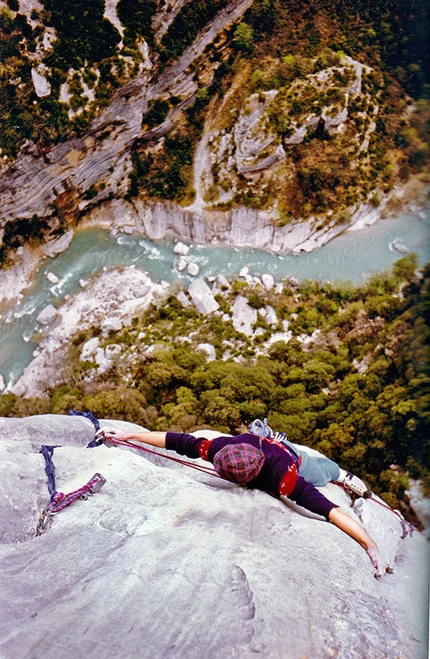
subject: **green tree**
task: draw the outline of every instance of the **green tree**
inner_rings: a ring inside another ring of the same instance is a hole
[[[254,31],[246,22],[240,22],[237,26],[234,32],[234,39],[239,49],[245,51],[250,51],[253,45]]]

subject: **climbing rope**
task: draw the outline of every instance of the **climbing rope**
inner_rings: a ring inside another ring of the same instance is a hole
[[[194,469],[220,478],[220,477],[214,469],[208,466],[194,464],[182,459],[173,456],[167,455],[146,447],[135,444],[131,442],[126,442],[118,439],[110,438],[107,443],[110,443],[120,445],[130,448],[134,448],[169,460],[190,467]],[[101,441],[97,440],[97,446],[105,442],[104,438]],[[87,445],[87,448],[91,448],[93,443]]]
[[[400,523],[402,528],[402,532],[401,539],[405,539],[409,533],[412,536],[413,531],[417,529],[412,522],[408,522],[404,517],[398,510],[394,509],[387,504],[381,501],[373,495],[366,500],[373,501],[382,507],[392,512],[398,519]],[[350,494],[349,489],[342,484],[343,483],[333,482],[336,485],[340,487]]]
[[[415,526],[412,522],[408,522],[404,517],[398,510],[394,509],[388,505],[373,496],[369,498],[374,501],[383,507],[391,511],[399,520],[402,528],[402,532],[401,539],[405,539],[409,533],[412,536],[413,531],[415,530]]]
[[[43,445],[39,452],[43,454],[45,458],[45,472],[48,477],[48,489],[50,496],[50,501],[47,507],[42,511],[37,524],[35,534],[36,537],[45,532],[50,525],[53,517],[66,507],[78,499],[86,500],[89,495],[93,495],[101,489],[106,481],[102,475],[97,473],[83,486],[67,494],[61,492],[57,492],[55,480],[55,468],[52,457],[55,448],[60,446],[53,446]]]
[[[132,443],[112,438],[109,438],[108,443],[124,446],[128,448],[134,448],[169,460],[189,467],[194,469],[220,478],[216,471],[211,467],[197,464],[169,455]],[[99,421],[92,412],[82,412],[75,410],[70,410],[69,414],[76,416],[83,416],[88,419],[93,423],[96,433],[100,429],[100,425]],[[106,441],[103,433],[98,440],[96,436],[91,442],[87,444],[87,448],[93,448],[102,445]]]

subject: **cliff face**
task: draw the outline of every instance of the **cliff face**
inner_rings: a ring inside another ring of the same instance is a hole
[[[355,517],[374,536],[395,572],[375,581],[370,561],[360,546],[333,526],[284,500],[276,500],[262,492],[242,490],[235,485],[141,451],[113,447],[83,448],[93,437],[93,425],[86,419],[50,415],[20,419],[0,419],[2,464],[8,475],[2,481],[1,518],[1,653],[5,659],[19,657],[81,659],[96,649],[106,657],[221,659],[252,656],[325,659],[334,656],[357,658],[424,659],[426,655],[426,602],[427,546],[420,533],[400,541],[400,525],[393,514],[369,500],[351,507],[350,497],[334,485],[325,486],[324,493]],[[32,537],[39,515],[48,498],[43,456],[38,453],[41,444],[62,445],[53,452],[57,488],[67,492],[82,485],[97,471],[108,480],[101,491],[85,501],[77,501],[59,513],[43,536]]]
[[[279,253],[290,252],[311,251],[321,246],[346,229],[356,224],[361,226],[374,223],[381,215],[381,209],[376,209],[370,204],[361,204],[349,222],[342,223],[330,222],[325,226],[318,225],[314,220],[292,222],[286,226],[280,227],[275,223],[273,213],[266,211],[260,211],[244,207],[234,208],[228,211],[220,211],[207,209],[195,210],[184,208],[171,202],[148,203],[142,200],[127,201],[121,199],[107,202],[89,213],[83,222],[90,224],[94,223],[103,227],[139,232],[154,240],[163,238],[168,232],[173,232],[187,240],[198,243],[224,243],[241,247],[264,249]]]

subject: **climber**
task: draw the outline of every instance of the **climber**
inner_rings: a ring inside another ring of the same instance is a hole
[[[249,432],[233,436],[219,436],[212,440],[183,433],[154,431],[128,432],[109,427],[99,429],[95,437],[128,442],[135,442],[175,451],[190,458],[200,458],[212,462],[218,475],[227,480],[252,488],[260,489],[276,496],[286,496],[311,511],[325,517],[354,539],[365,549],[375,570],[375,577],[383,576],[386,569],[376,543],[359,524],[317,490],[315,486],[298,473],[300,462],[294,454],[272,439]],[[312,456],[308,456],[308,460],[312,463]]]
[[[274,432],[271,427],[267,424],[267,418],[262,421],[259,419],[255,419],[250,426],[249,431],[267,440],[274,440],[290,453],[295,460],[299,475],[316,487],[320,487],[330,482],[337,482],[357,496],[365,498],[371,498],[372,492],[364,482],[356,476],[345,470],[340,468],[337,463],[316,451],[310,453],[306,449],[287,440],[287,436],[285,432]]]

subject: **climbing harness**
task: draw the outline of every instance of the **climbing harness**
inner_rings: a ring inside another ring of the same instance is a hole
[[[45,459],[45,472],[48,477],[48,489],[50,496],[50,501],[47,507],[42,511],[37,524],[35,534],[36,537],[45,532],[50,525],[53,517],[66,507],[78,499],[85,500],[91,495],[99,491],[107,481],[101,474],[97,473],[83,486],[67,494],[61,492],[57,492],[55,480],[55,467],[52,458],[53,453],[56,446],[43,445],[40,450]]]

